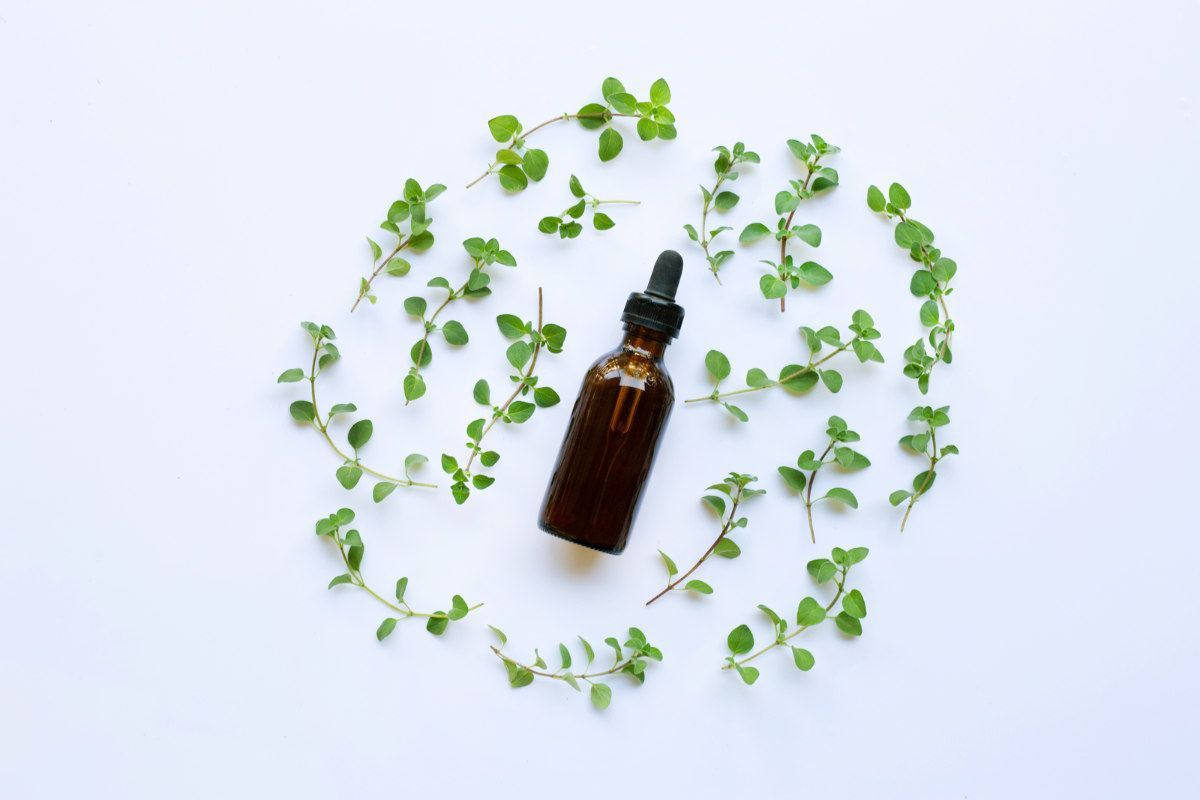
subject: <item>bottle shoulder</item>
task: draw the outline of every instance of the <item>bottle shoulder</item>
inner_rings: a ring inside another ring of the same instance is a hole
[[[631,380],[651,386],[660,385],[673,394],[673,382],[663,359],[654,357],[639,351],[622,347],[618,347],[599,357],[588,370],[589,379],[601,381],[615,379]]]

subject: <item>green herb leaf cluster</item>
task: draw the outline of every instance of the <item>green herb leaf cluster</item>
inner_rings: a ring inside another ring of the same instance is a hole
[[[647,667],[650,661],[663,661],[662,651],[649,643],[642,631],[634,627],[628,628],[628,637],[623,647],[617,637],[609,636],[604,641],[614,652],[613,665],[606,669],[591,669],[597,655],[594,648],[583,636],[578,637],[583,653],[583,659],[575,659],[565,644],[558,644],[559,667],[552,672],[536,648],[532,662],[525,664],[501,652],[509,640],[504,631],[489,625],[501,643],[490,648],[504,664],[510,686],[515,689],[527,686],[537,678],[551,679],[564,683],[579,692],[583,691],[582,683],[588,684],[591,702],[598,709],[603,710],[609,706],[612,696],[612,685],[599,680],[608,676],[627,675],[639,685],[644,684]]]
[[[918,473],[912,480],[911,490],[902,489],[892,492],[888,498],[892,506],[897,506],[907,501],[900,528],[902,533],[915,503],[933,487],[936,477],[936,465],[947,455],[960,453],[956,445],[944,444],[939,447],[936,430],[949,424],[949,406],[934,408],[930,406],[916,406],[909,415],[907,419],[921,424],[924,429],[921,433],[903,436],[899,441],[902,447],[914,453],[922,455],[928,460],[927,468]]]
[[[746,375],[746,388],[721,392],[721,384],[731,373],[732,369],[728,356],[717,350],[710,350],[705,357],[705,366],[714,381],[714,388],[708,396],[686,399],[684,403],[714,402],[719,404],[740,421],[746,422],[749,418],[744,410],[729,402],[727,398],[782,386],[788,393],[801,394],[810,390],[820,381],[834,394],[842,388],[843,380],[841,373],[822,366],[846,350],[852,350],[862,364],[871,361],[882,363],[885,359],[873,342],[881,335],[874,325],[872,316],[862,309],[854,312],[848,330],[854,335],[845,342],[837,327],[827,326],[815,330],[806,326],[799,329],[809,350],[809,357],[806,364],[788,364],[778,371],[778,377],[773,379],[761,368],[751,368]],[[831,352],[821,355],[826,344],[832,348]]]
[[[730,537],[733,531],[748,526],[748,519],[744,516],[738,516],[739,507],[747,500],[759,495],[765,494],[765,490],[751,488],[750,484],[757,481],[757,477],[732,471],[723,481],[709,486],[707,491],[714,491],[720,494],[705,494],[701,499],[704,505],[714,512],[721,524],[720,530],[715,540],[693,565],[681,575],[673,559],[660,549],[659,553],[667,572],[667,582],[665,588],[646,602],[648,606],[671,591],[684,591],[702,595],[713,594],[713,588],[708,583],[691,577],[708,558],[714,555],[730,559],[738,557],[741,553],[740,546]]]
[[[483,490],[493,484],[495,479],[477,468],[476,461],[484,468],[492,468],[501,456],[496,450],[484,449],[483,442],[497,422],[520,424],[526,422],[538,408],[546,408],[560,403],[560,396],[552,387],[541,385],[535,371],[540,353],[544,349],[552,353],[562,352],[567,329],[555,324],[543,324],[542,292],[539,288],[537,325],[511,314],[497,316],[497,324],[502,336],[512,341],[506,352],[507,360],[515,371],[509,378],[514,387],[508,397],[496,404],[488,381],[481,379],[474,385],[473,396],[476,402],[491,409],[490,417],[473,420],[466,428],[468,456],[461,462],[453,456],[444,453],[441,458],[442,470],[452,478],[451,493],[456,503],[461,505],[469,498],[472,489]],[[533,402],[521,399],[532,394]]]
[[[435,635],[442,635],[450,623],[465,618],[469,612],[478,609],[483,603],[468,605],[461,595],[454,595],[447,611],[422,612],[414,610],[405,599],[408,577],[402,577],[396,581],[394,602],[376,591],[365,582],[361,572],[361,565],[366,549],[359,532],[353,529],[342,531],[355,519],[355,514],[350,508],[342,508],[336,512],[318,520],[315,527],[316,535],[328,538],[336,545],[346,570],[332,579],[327,588],[344,585],[357,587],[373,597],[392,612],[380,624],[376,632],[377,639],[381,641],[391,634],[399,621],[415,618],[426,619],[426,630]]]
[[[816,542],[814,521],[812,511],[814,504],[824,500],[834,502],[857,510],[859,501],[849,489],[838,487],[830,488],[825,494],[813,499],[813,490],[818,471],[828,465],[847,471],[856,471],[869,467],[871,462],[865,455],[845,445],[860,440],[860,434],[847,428],[847,424],[841,417],[831,416],[828,420],[827,443],[819,456],[812,450],[805,450],[797,459],[797,467],[779,466],[778,471],[788,486],[799,494],[805,505],[806,515],[812,541]]]
[[[905,350],[904,375],[917,381],[920,392],[927,395],[931,372],[938,363],[951,364],[953,357],[949,342],[956,327],[947,308],[946,299],[953,291],[949,284],[957,272],[956,262],[942,256],[941,251],[933,246],[934,234],[928,227],[908,216],[912,198],[900,183],[891,183],[886,199],[881,189],[873,185],[868,188],[867,202],[870,210],[884,214],[888,219],[898,219],[894,234],[896,244],[907,251],[911,259],[920,265],[910,281],[910,291],[914,296],[924,299],[919,314],[921,323],[930,329],[928,334]],[[931,350],[926,349],[926,340]]]
[[[751,223],[744,228],[739,237],[741,244],[751,244],[772,235],[779,244],[779,262],[767,260],[762,261],[774,270],[760,278],[760,291],[767,300],[779,299],[781,312],[785,311],[786,296],[790,288],[795,290],[802,284],[812,287],[821,286],[832,280],[832,274],[818,263],[809,260],[799,264],[788,252],[789,241],[798,239],[814,248],[820,245],[823,236],[820,228],[814,224],[794,225],[793,221],[797,210],[802,201],[834,188],[840,183],[837,170],[819,164],[822,158],[840,152],[840,148],[827,142],[817,134],[812,134],[810,143],[794,139],[788,140],[787,145],[793,156],[804,163],[805,174],[789,181],[789,189],[782,190],[775,195],[775,209],[779,217],[773,229],[767,224],[759,222]]]
[[[406,456],[404,463],[403,477],[394,477],[361,463],[360,451],[373,436],[373,422],[368,419],[357,420],[347,431],[347,440],[351,453],[345,452],[330,435],[329,427],[336,416],[354,413],[358,408],[352,403],[333,404],[323,418],[317,399],[316,380],[321,373],[340,359],[340,352],[334,343],[335,333],[329,326],[302,321],[301,326],[310,336],[313,348],[310,371],[306,374],[302,368],[292,368],[280,373],[277,383],[294,383],[307,380],[310,384],[310,399],[293,401],[289,408],[290,416],[298,422],[306,423],[318,431],[329,446],[343,461],[334,476],[345,489],[353,489],[365,473],[378,479],[373,488],[373,500],[379,503],[399,487],[418,487],[436,488],[435,484],[416,482],[410,474],[428,460],[425,456],[416,453]]]
[[[614,118],[622,117],[636,119],[636,130],[640,139],[647,141],[657,138],[667,140],[676,138],[675,117],[668,107],[672,96],[667,82],[661,77],[651,85],[648,100],[639,100],[627,91],[621,81],[610,76],[603,81],[601,91],[604,103],[590,102],[574,113],[564,113],[526,130],[516,116],[506,114],[489,119],[488,126],[493,139],[502,146],[485,172],[466,186],[470,188],[492,174],[496,174],[502,187],[509,192],[518,192],[527,188],[530,180],[540,181],[548,171],[549,157],[543,150],[528,147],[527,139],[541,129],[558,122],[577,120],[586,130],[599,130],[598,155],[602,162],[611,161],[622,151],[624,142],[622,134],[612,123]]]
[[[599,231],[609,230],[614,227],[615,223],[610,216],[597,210],[599,206],[609,204],[627,204],[638,205],[641,201],[633,200],[610,200],[600,199],[585,191],[576,175],[571,175],[569,181],[569,189],[577,201],[557,216],[545,216],[538,222],[538,230],[546,234],[558,234],[561,239],[572,239],[578,237],[584,228],[578,221],[589,208],[592,213],[591,221],[594,228]]]
[[[792,638],[832,618],[838,629],[848,636],[855,637],[862,635],[862,621],[867,615],[865,600],[859,590],[846,588],[848,574],[852,566],[866,559],[869,552],[864,546],[848,550],[833,548],[830,559],[814,559],[807,564],[807,571],[819,585],[832,581],[836,588],[833,598],[824,605],[811,596],[804,597],[798,605],[794,624],[762,603],[758,607],[772,624],[772,641],[753,653],[756,638],[747,624],[739,625],[728,634],[726,642],[730,655],[726,657],[723,669],[736,671],[746,684],[753,685],[759,677],[759,668],[747,664],[770,650],[785,646],[790,649],[795,666],[802,671],[809,671],[816,662],[810,650],[790,644]],[[842,610],[833,613],[840,601]]]
[[[403,277],[409,273],[412,264],[398,254],[405,250],[420,252],[429,249],[434,243],[434,234],[429,230],[432,220],[428,215],[427,206],[447,188],[441,184],[433,184],[424,190],[415,179],[409,178],[405,183],[403,197],[390,205],[385,219],[380,224],[380,228],[394,235],[397,241],[385,258],[383,246],[367,236],[372,255],[372,267],[370,275],[361,279],[359,292],[351,308],[352,313],[365,297],[372,305],[378,300],[372,289],[374,281],[382,272],[397,277]]]
[[[440,331],[448,344],[458,346],[468,344],[469,336],[464,326],[457,320],[449,320],[439,325],[438,318],[450,304],[464,298],[481,298],[491,294],[490,284],[491,278],[486,269],[493,264],[515,267],[517,262],[509,251],[502,249],[495,238],[485,240],[480,237],[472,237],[462,243],[472,264],[467,280],[455,289],[445,277],[435,277],[428,282],[428,286],[446,291],[446,296],[432,312],[428,314],[428,303],[423,296],[408,297],[404,302],[405,312],[421,320],[424,335],[410,349],[411,367],[403,382],[406,405],[423,396],[428,388],[420,371],[432,361],[430,335]]]
[[[731,250],[724,250],[714,253],[710,252],[710,246],[719,234],[732,229],[728,226],[720,226],[709,232],[707,227],[708,215],[712,209],[723,212],[735,207],[741,198],[735,192],[721,188],[725,183],[734,181],[739,177],[738,166],[747,163],[760,164],[760,157],[756,152],[746,150],[743,142],[736,142],[732,148],[720,146],[713,149],[718,153],[713,166],[717,178],[711,189],[701,185],[702,213],[699,233],[691,223],[683,226],[690,239],[702,248],[714,278],[720,283],[719,270],[735,253]]]

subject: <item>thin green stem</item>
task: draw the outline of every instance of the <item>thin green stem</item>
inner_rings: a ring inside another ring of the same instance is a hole
[[[406,237],[401,237],[397,245],[390,254],[380,260],[373,268],[371,276],[367,279],[365,284],[360,286],[360,291],[354,303],[351,308],[351,314],[355,311],[359,304],[369,293],[374,280],[375,280],[390,261],[394,257],[402,250],[408,247],[412,239],[412,235],[410,234]]]
[[[948,348],[952,333],[948,328],[953,325],[944,296],[946,287],[933,276],[933,267],[927,245],[920,244],[921,263],[925,270],[933,277],[938,289],[936,300],[941,310],[944,322],[942,327],[946,330],[941,343],[937,349],[937,360],[942,361]],[[897,210],[896,215],[901,221],[908,221],[907,217],[902,210]]]
[[[934,472],[936,465],[940,459],[936,442],[936,428],[929,426],[931,453],[927,453],[929,460],[929,466],[924,480],[919,488],[911,494],[900,527],[899,531],[903,533],[910,514],[919,496],[925,492],[933,479]]]
[[[814,626],[797,626],[796,630],[782,636],[778,635],[773,642],[741,660],[723,665],[722,669],[732,669],[736,666],[742,666],[755,659],[774,648],[784,644],[796,636]],[[825,607],[826,615],[825,619],[829,619],[829,613],[836,605],[843,595],[848,568],[842,566],[840,578],[834,578],[838,589],[834,597]]]
[[[812,490],[819,467],[810,473],[806,488],[806,492],[804,500],[806,508],[807,518],[812,541],[815,545],[815,530],[812,513]],[[818,460],[824,465],[825,458],[833,448],[835,440],[831,439],[828,445]]]
[[[807,173],[803,185],[803,190],[807,190],[810,184],[812,178],[815,173],[815,168],[820,159],[820,155],[816,155],[811,165],[806,162],[806,167]],[[781,239],[780,246],[780,268],[781,270],[786,259],[788,243],[791,237],[786,235]],[[784,227],[785,232],[790,230],[792,222],[799,205],[792,209],[787,218]],[[786,294],[780,297],[780,307],[781,313],[785,312],[785,306]]]
[[[315,339],[314,351],[310,373],[307,378],[310,383],[310,395],[314,413],[314,418],[311,423],[315,429],[319,432],[330,447],[345,462],[352,462],[365,472],[382,480],[406,487],[438,488],[436,484],[417,482],[407,477],[399,478],[380,472],[361,463],[356,457],[352,457],[346,453],[337,445],[328,432],[328,421],[322,418],[319,409],[316,392],[316,379],[319,374],[317,363],[321,347],[324,341],[324,337],[320,336]]]
[[[412,374],[419,375],[421,370],[421,363],[428,345],[429,335],[437,328],[434,324],[438,316],[450,303],[463,297],[469,285],[469,280],[456,289],[450,292],[446,299],[438,306],[428,320],[422,320],[425,325],[425,330],[412,370]],[[474,267],[482,272],[486,266],[477,261],[473,261]],[[406,398],[405,405],[409,405],[412,401]]]
[[[566,673],[562,671],[554,672],[548,672],[529,665],[524,664],[506,655],[496,645],[491,645],[490,649],[503,661],[538,676],[558,680],[565,682]],[[634,659],[628,658],[617,663],[610,669],[598,672],[578,674],[572,674],[573,678],[590,682],[595,679],[617,674],[626,668]]]
[[[726,537],[736,521],[736,513],[743,496],[743,489],[739,487],[732,499],[731,507],[718,536],[692,567],[673,581],[669,581],[666,587],[647,601],[644,605],[648,606],[676,588],[699,568],[712,554],[721,541]]]
[[[686,403],[694,403],[708,401],[716,402],[723,398],[750,393],[772,388],[788,382],[802,375],[813,371],[839,354],[850,348],[860,337],[856,335],[850,341],[842,345],[828,355],[815,362],[810,360],[809,364],[783,376],[779,380],[763,386],[755,387],[748,387],[727,392],[718,392],[714,389],[712,393],[703,397],[687,399],[682,402]]]

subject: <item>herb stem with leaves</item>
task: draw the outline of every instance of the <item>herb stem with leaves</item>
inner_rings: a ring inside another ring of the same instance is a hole
[[[777,647],[786,646],[791,650],[795,666],[802,671],[809,671],[815,665],[815,658],[808,649],[789,644],[793,638],[831,618],[839,629],[848,636],[856,637],[862,634],[861,620],[867,615],[865,599],[859,590],[846,588],[848,574],[852,566],[865,560],[869,553],[868,548],[858,547],[847,550],[834,547],[830,559],[814,559],[807,564],[807,571],[819,585],[832,580],[836,588],[833,598],[824,605],[809,595],[802,599],[797,608],[795,627],[768,606],[760,604],[758,607],[771,622],[774,636],[770,643],[753,652],[755,641],[753,633],[747,624],[738,625],[727,635],[727,646],[730,652],[723,669],[736,671],[746,684],[753,685],[760,676],[759,668],[747,665]],[[842,608],[837,614],[833,613],[840,600]]]
[[[806,326],[799,329],[809,349],[809,358],[806,364],[788,364],[780,370],[775,380],[759,367],[747,371],[745,388],[721,392],[720,385],[732,372],[729,358],[719,350],[711,350],[706,354],[705,365],[714,382],[714,388],[709,395],[684,400],[686,404],[705,402],[718,403],[739,421],[746,422],[749,418],[744,410],[729,402],[727,398],[758,392],[780,386],[792,394],[801,394],[811,389],[820,381],[833,393],[839,392],[844,382],[841,373],[823,366],[842,353],[852,349],[861,363],[872,361],[883,363],[883,356],[873,342],[882,335],[874,327],[873,317],[861,308],[853,313],[849,329],[854,335],[849,341],[842,342],[841,333],[836,327],[828,326],[815,330]],[[834,348],[831,352],[821,355],[825,344]]]
[[[443,192],[446,187],[436,183],[423,190],[415,179],[406,180],[403,198],[392,203],[385,218],[380,224],[380,228],[396,236],[396,243],[388,255],[384,258],[382,246],[368,236],[367,240],[372,250],[373,261],[370,275],[361,279],[358,294],[351,308],[352,314],[364,298],[372,305],[378,300],[373,291],[374,280],[385,272],[391,276],[402,277],[410,272],[411,264],[399,255],[403,250],[425,251],[434,244],[434,237],[429,228],[432,221],[427,214],[427,205]],[[402,231],[400,226],[407,220],[409,224],[408,232]]]
[[[589,207],[592,211],[592,226],[599,231],[609,230],[614,227],[615,223],[610,216],[598,210],[601,205],[616,204],[641,205],[639,200],[600,199],[586,191],[577,177],[572,174],[569,179],[569,191],[578,200],[557,216],[545,216],[538,222],[538,230],[547,234],[558,233],[561,239],[572,239],[579,236],[583,228],[578,221]]]
[[[729,537],[734,530],[748,526],[748,519],[744,516],[738,517],[739,506],[747,500],[765,493],[765,490],[751,488],[750,484],[758,481],[755,476],[732,472],[722,482],[708,486],[709,490],[720,492],[724,497],[716,495],[706,495],[701,498],[703,503],[717,514],[721,527],[716,539],[688,570],[681,574],[673,559],[660,549],[659,553],[668,573],[666,587],[645,602],[647,607],[673,590],[686,591],[707,595],[713,593],[713,587],[705,582],[691,577],[709,557],[715,555],[730,559],[738,557],[741,553],[740,546]]]
[[[936,430],[949,424],[949,406],[934,408],[930,406],[916,406],[907,419],[923,424],[925,430],[921,433],[903,436],[900,440],[901,446],[914,453],[924,456],[928,462],[928,467],[913,478],[910,490],[896,490],[889,495],[889,502],[894,506],[907,501],[904,513],[899,530],[903,532],[912,510],[919,498],[923,497],[932,487],[936,478],[936,469],[939,462],[948,455],[960,453],[956,445],[948,444],[942,445],[939,450]]]
[[[331,589],[340,585],[349,585],[364,591],[395,614],[385,618],[377,628],[376,637],[380,642],[391,634],[400,621],[415,618],[426,620],[426,629],[436,636],[445,632],[450,622],[461,620],[470,612],[480,608],[484,603],[470,605],[458,594],[454,595],[448,611],[423,612],[414,610],[405,598],[409,578],[403,577],[397,580],[394,593],[395,601],[388,599],[366,583],[361,571],[361,565],[366,549],[358,530],[341,530],[354,521],[355,514],[351,509],[343,508],[316,522],[315,533],[332,541],[337,548],[347,572],[334,577],[327,586]]]
[[[535,648],[532,663],[525,664],[507,655],[503,650],[508,641],[506,634],[498,628],[489,626],[501,642],[499,646],[490,646],[493,653],[503,662],[511,688],[522,688],[532,683],[536,677],[558,681],[582,692],[581,682],[589,684],[589,693],[592,704],[600,710],[607,708],[612,698],[612,686],[599,679],[624,674],[629,676],[639,684],[644,684],[646,668],[650,660],[662,662],[663,656],[661,650],[649,643],[641,630],[634,627],[628,628],[628,638],[623,646],[615,636],[608,636],[604,642],[614,650],[614,662],[608,669],[591,669],[596,657],[594,647],[581,636],[577,637],[583,649],[585,664],[581,673],[571,672],[574,661],[571,651],[562,642],[558,645],[560,668],[551,671],[545,660]]]
[[[788,486],[797,492],[803,501],[812,542],[816,542],[813,508],[814,504],[823,500],[833,501],[857,509],[858,500],[851,490],[840,487],[830,488],[825,494],[814,499],[813,490],[818,472],[827,465],[835,465],[846,471],[863,469],[870,466],[870,460],[865,456],[844,444],[861,440],[858,432],[848,429],[846,421],[839,416],[830,416],[826,433],[829,438],[827,445],[818,458],[813,450],[806,450],[797,458],[797,467],[779,466],[778,471]],[[834,457],[827,461],[831,452]]]
[[[702,200],[702,212],[699,231],[691,224],[683,225],[690,239],[702,248],[714,279],[720,284],[719,270],[734,254],[732,250],[723,250],[714,254],[710,252],[710,246],[720,233],[732,229],[728,226],[719,226],[710,233],[707,226],[710,211],[714,208],[722,212],[733,208],[741,198],[735,193],[721,188],[726,182],[736,181],[740,174],[734,169],[742,163],[761,163],[757,153],[745,149],[744,143],[736,142],[731,149],[721,145],[713,149],[719,154],[713,164],[716,180],[711,189],[701,186]]]
[[[403,477],[393,476],[363,464],[359,452],[373,436],[373,423],[370,419],[357,420],[347,431],[347,441],[353,454],[346,453],[330,435],[329,427],[335,416],[357,412],[357,407],[352,403],[339,403],[332,406],[324,418],[321,414],[316,391],[317,379],[322,372],[340,359],[340,352],[333,341],[336,337],[330,326],[304,322],[300,325],[312,338],[313,352],[310,370],[307,375],[302,368],[292,368],[284,371],[277,379],[277,383],[293,383],[307,380],[310,385],[310,399],[293,401],[288,409],[292,418],[315,428],[329,446],[343,461],[334,475],[345,489],[354,489],[365,472],[379,479],[373,489],[373,499],[379,503],[399,487],[414,487],[437,488],[436,484],[418,482],[411,477],[411,472],[425,463],[428,459],[420,454],[410,454],[405,458]]]

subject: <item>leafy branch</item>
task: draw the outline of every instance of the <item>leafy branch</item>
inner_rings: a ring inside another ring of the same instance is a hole
[[[890,494],[889,501],[893,507],[908,500],[899,530],[903,532],[910,514],[917,500],[931,489],[935,481],[937,464],[947,455],[960,453],[956,445],[949,444],[939,447],[937,440],[937,429],[949,424],[949,405],[935,409],[930,406],[916,406],[907,418],[911,421],[923,423],[925,430],[917,434],[904,436],[899,440],[900,445],[910,451],[924,456],[928,461],[927,468],[915,476],[912,482],[912,490],[896,490]]]
[[[507,360],[516,371],[510,378],[514,385],[513,391],[498,405],[492,405],[491,389],[486,380],[480,379],[474,386],[473,397],[479,404],[491,407],[491,417],[475,419],[466,427],[468,455],[462,464],[453,456],[444,453],[441,458],[442,470],[452,477],[451,493],[456,503],[461,504],[469,497],[471,487],[483,491],[496,480],[488,474],[472,471],[477,458],[483,467],[491,468],[501,457],[495,450],[483,450],[482,442],[497,422],[521,424],[528,420],[538,407],[550,407],[560,402],[560,397],[552,387],[539,386],[535,371],[539,356],[543,348],[552,353],[562,352],[567,329],[555,324],[543,324],[542,292],[539,287],[537,325],[510,314],[497,316],[497,324],[502,335],[512,341],[506,352]],[[533,393],[533,403],[519,399]]]
[[[793,139],[787,141],[788,148],[805,166],[804,177],[789,180],[791,189],[778,192],[775,198],[776,213],[780,215],[773,232],[768,225],[758,222],[751,223],[744,228],[739,237],[741,244],[751,244],[772,234],[779,243],[779,262],[764,260],[775,271],[760,277],[760,290],[766,299],[779,299],[781,312],[785,311],[786,296],[789,288],[796,289],[802,283],[814,287],[824,285],[833,279],[831,273],[815,261],[806,261],[798,265],[788,251],[789,240],[797,238],[814,248],[820,246],[822,235],[820,228],[813,224],[793,225],[795,214],[802,201],[834,188],[840,183],[837,170],[819,164],[822,157],[841,152],[839,147],[829,144],[820,136],[813,134],[809,143]]]
[[[479,237],[473,237],[462,243],[471,261],[472,266],[468,279],[456,289],[444,277],[436,277],[427,282],[429,287],[444,289],[448,294],[432,313],[427,316],[428,304],[424,297],[417,296],[409,297],[404,302],[405,312],[420,319],[423,327],[423,337],[409,349],[412,365],[403,382],[406,405],[426,394],[426,385],[420,371],[432,361],[429,339],[432,334],[440,330],[447,343],[456,346],[466,345],[470,337],[460,321],[450,320],[439,326],[436,319],[452,303],[465,297],[482,298],[492,293],[489,287],[491,278],[485,269],[496,262],[514,268],[517,262],[510,252],[500,248],[498,241],[493,238],[486,241]]]
[[[640,205],[640,200],[611,200],[599,199],[584,190],[576,175],[571,175],[569,181],[569,190],[578,201],[557,216],[545,216],[538,222],[538,230],[546,234],[558,233],[561,239],[577,238],[584,228],[578,221],[589,207],[592,211],[592,223],[594,228],[599,231],[609,230],[615,226],[615,222],[606,214],[597,210],[599,206],[609,204],[625,204]]]
[[[639,138],[646,142],[655,138],[666,140],[676,139],[675,117],[667,107],[671,99],[670,87],[662,77],[655,81],[649,89],[649,101],[640,101],[627,91],[619,79],[608,77],[602,83],[603,103],[588,103],[574,113],[563,113],[526,130],[514,115],[501,115],[488,120],[488,127],[494,140],[503,146],[483,174],[466,185],[470,188],[493,174],[497,175],[503,189],[512,192],[519,192],[528,186],[529,180],[540,181],[548,170],[549,158],[545,151],[527,147],[527,139],[539,130],[558,122],[577,120],[584,129],[602,129],[598,145],[598,156],[603,163],[613,159],[623,150],[623,136],[612,124],[613,119],[619,117],[637,119],[636,128]]]
[[[361,589],[396,614],[386,617],[376,631],[377,640],[381,641],[391,634],[399,621],[414,618],[426,619],[426,630],[435,635],[440,635],[445,632],[450,622],[463,619],[468,613],[481,607],[483,603],[468,605],[461,595],[453,595],[449,611],[420,612],[413,609],[405,599],[408,577],[398,579],[395,588],[395,602],[386,598],[367,584],[361,573],[361,564],[366,549],[358,531],[353,529],[342,532],[342,528],[354,521],[355,514],[351,509],[343,508],[333,514],[318,520],[315,527],[316,534],[327,538],[335,544],[347,571],[333,578],[329,583],[328,589],[340,585],[349,585]]]
[[[812,496],[817,473],[826,465],[835,465],[844,470],[859,470],[871,466],[868,457],[843,444],[859,441],[861,437],[855,431],[848,429],[847,424],[840,416],[830,416],[826,433],[829,438],[826,446],[819,457],[811,450],[806,450],[796,459],[799,469],[788,466],[778,466],[778,471],[789,487],[796,491],[804,502],[808,525],[813,544],[816,540],[812,510],[814,504],[823,500],[834,501],[858,509],[858,500],[850,490],[839,487],[830,488],[824,495],[814,500]]]
[[[409,273],[412,265],[398,254],[405,250],[425,251],[434,245],[434,237],[429,228],[432,221],[427,215],[427,205],[447,189],[444,185],[434,184],[423,190],[416,180],[409,178],[405,184],[403,198],[392,203],[380,228],[396,236],[397,242],[385,258],[382,246],[368,236],[367,240],[372,250],[372,268],[369,276],[361,278],[359,292],[351,308],[352,314],[365,297],[372,305],[378,300],[372,291],[374,281],[382,273],[401,278]],[[401,229],[406,220],[409,226],[407,232]]]
[[[335,474],[337,479],[345,489],[354,489],[365,472],[379,479],[373,489],[373,498],[378,504],[398,487],[415,487],[437,488],[435,484],[417,482],[411,478],[411,472],[429,460],[421,454],[410,454],[405,458],[403,477],[395,477],[367,466],[360,461],[359,451],[370,439],[373,433],[373,423],[368,419],[358,420],[347,431],[347,441],[354,455],[347,454],[332,438],[328,429],[335,416],[357,412],[357,407],[352,403],[339,403],[332,406],[324,419],[320,413],[316,390],[316,380],[322,372],[340,359],[340,352],[332,340],[336,338],[333,330],[327,325],[317,325],[311,322],[302,322],[301,327],[310,335],[313,345],[313,354],[309,374],[299,367],[283,371],[277,379],[277,383],[293,383],[307,380],[310,384],[310,400],[296,400],[288,407],[292,418],[315,428],[334,452],[343,460]]]
[[[574,661],[570,650],[563,644],[558,644],[560,667],[552,671],[535,648],[533,661],[529,664],[522,663],[501,652],[509,640],[504,632],[493,626],[489,626],[499,639],[500,646],[490,646],[493,653],[503,662],[511,688],[521,688],[532,683],[537,677],[559,681],[581,692],[580,682],[590,684],[590,700],[597,709],[604,710],[611,703],[612,687],[598,679],[623,674],[631,677],[640,685],[645,683],[645,670],[650,660],[662,662],[663,652],[648,642],[643,632],[637,628],[630,627],[624,648],[616,637],[610,636],[604,640],[614,651],[614,661],[609,669],[590,671],[596,657],[594,647],[582,636],[578,637],[584,653],[583,673],[571,672]]]
[[[942,256],[939,249],[932,247],[935,235],[927,226],[907,216],[912,198],[901,184],[891,183],[887,199],[874,184],[868,188],[867,202],[870,210],[884,214],[888,219],[899,218],[894,234],[896,244],[908,251],[911,259],[922,266],[911,276],[910,291],[916,297],[925,298],[919,313],[921,324],[931,329],[927,335],[905,350],[904,375],[917,381],[920,392],[927,395],[931,372],[938,363],[950,364],[953,358],[949,343],[956,326],[950,316],[945,298],[954,291],[949,285],[957,270],[956,262]],[[928,352],[925,347],[926,338],[933,352]]]
[[[732,250],[723,250],[714,254],[710,252],[710,246],[715,238],[725,231],[732,229],[728,226],[719,226],[710,233],[707,228],[708,216],[712,208],[723,212],[735,207],[740,198],[735,192],[720,189],[724,183],[735,181],[740,175],[734,168],[743,163],[760,163],[759,154],[746,150],[743,142],[736,142],[731,149],[721,145],[713,149],[718,154],[713,167],[717,178],[711,189],[700,186],[703,202],[699,233],[690,223],[683,226],[691,240],[698,243],[703,250],[714,278],[720,285],[719,270],[734,254]]]
[[[854,637],[862,634],[861,620],[867,615],[865,600],[859,589],[846,590],[847,577],[851,567],[865,559],[869,552],[868,548],[858,547],[847,550],[834,547],[831,554],[832,559],[815,559],[808,563],[807,570],[819,585],[832,580],[837,589],[833,597],[825,606],[811,596],[806,597],[798,604],[795,627],[766,605],[757,606],[773,625],[774,638],[771,643],[752,653],[755,643],[754,636],[748,625],[742,624],[733,629],[727,637],[727,646],[730,652],[723,669],[736,671],[746,684],[751,685],[759,678],[759,669],[747,664],[769,651],[782,646],[790,647],[796,668],[806,672],[814,666],[815,660],[810,650],[790,644],[791,639],[831,618],[844,634]],[[837,614],[832,613],[840,600],[842,608]],[[744,659],[736,658],[749,653]]]
[[[761,368],[753,368],[747,371],[745,388],[723,392],[719,390],[721,382],[731,375],[731,365],[726,355],[718,350],[711,350],[706,354],[705,365],[714,382],[714,388],[709,395],[685,400],[684,403],[714,402],[719,404],[740,421],[746,422],[749,418],[745,411],[725,398],[781,387],[792,394],[802,394],[812,389],[820,380],[832,393],[837,393],[843,385],[842,375],[835,370],[821,367],[847,350],[852,350],[861,362],[873,361],[881,363],[885,360],[873,342],[882,335],[873,326],[873,319],[865,310],[854,311],[849,329],[855,336],[843,343],[840,331],[831,325],[817,330],[804,326],[799,329],[804,338],[810,352],[807,364],[789,364],[780,369],[777,379],[772,379]],[[825,344],[833,347],[832,352],[819,356]]]
[[[733,472],[721,482],[707,487],[726,496],[706,495],[701,498],[703,503],[714,511],[721,522],[721,528],[715,540],[690,569],[681,575],[674,561],[663,550],[658,551],[667,571],[667,584],[665,588],[646,602],[647,606],[674,590],[689,591],[705,595],[714,593],[712,587],[704,581],[688,578],[711,556],[715,555],[732,560],[740,555],[741,549],[729,536],[736,528],[745,528],[748,524],[748,518],[736,516],[740,505],[746,500],[765,493],[765,490],[750,488],[749,484],[758,481],[755,476]]]

